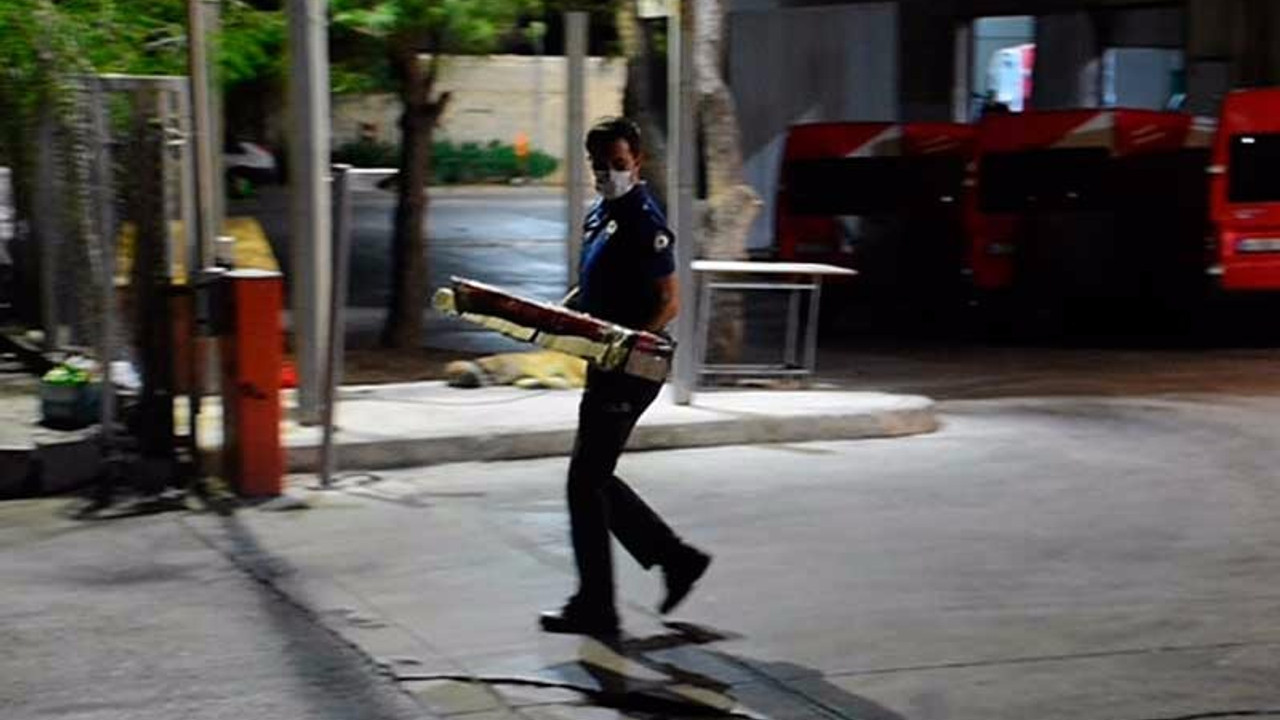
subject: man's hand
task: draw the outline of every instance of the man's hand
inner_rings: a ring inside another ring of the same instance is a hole
[[[679,291],[676,273],[672,273],[657,280],[659,300],[659,309],[657,315],[644,329],[651,332],[660,332],[679,314]]]

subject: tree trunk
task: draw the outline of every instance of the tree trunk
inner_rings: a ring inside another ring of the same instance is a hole
[[[707,200],[701,223],[700,257],[715,259],[742,259],[747,256],[746,239],[762,205],[759,195],[743,181],[741,143],[734,100],[723,78],[725,0],[694,0],[694,66],[697,107],[703,138],[703,158],[706,176]],[[727,362],[736,362],[741,354],[745,310],[740,296],[724,296],[716,309],[710,349],[713,356]]]
[[[632,1],[617,4],[616,23],[623,52],[627,64],[623,106],[623,113],[639,125],[642,134],[644,157],[643,177],[654,192],[665,204],[667,178],[666,161],[667,145],[664,127],[660,117],[661,108],[655,100],[652,77],[653,55],[646,28],[638,16],[636,4]]]
[[[744,182],[741,143],[734,100],[723,78],[725,0],[695,0],[694,70],[699,116],[703,132],[708,210],[704,222],[703,252],[711,259],[740,259],[745,257],[747,235],[763,204],[757,193]]]
[[[439,61],[434,55],[425,74],[416,51],[409,49],[397,52],[393,59],[401,81],[400,93],[404,109],[401,119],[402,143],[391,264],[391,289],[387,316],[381,339],[383,347],[406,349],[418,347],[422,340],[422,317],[426,302],[428,274],[424,234],[428,203],[426,185],[429,178],[433,132],[437,121],[449,99],[447,92],[433,101],[430,96],[436,79]]]

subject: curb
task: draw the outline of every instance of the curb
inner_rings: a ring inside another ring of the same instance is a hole
[[[626,448],[630,451],[651,451],[753,444],[771,444],[903,437],[934,432],[939,426],[933,401],[922,398],[903,407],[873,412],[795,416],[744,416],[716,421],[663,423],[638,426]],[[561,427],[556,429],[413,438],[336,445],[337,465],[340,469],[384,470],[466,462],[485,462],[567,456],[572,448],[576,427]],[[314,444],[287,447],[287,470],[291,473],[311,473],[319,470],[320,447]]]
[[[0,448],[0,499],[48,496],[74,491],[87,486],[97,478],[104,463],[99,442],[93,431],[80,431],[58,439],[39,439],[26,446]]]

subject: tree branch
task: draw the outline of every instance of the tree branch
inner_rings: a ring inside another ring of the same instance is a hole
[[[434,125],[446,110],[452,98],[452,93],[449,91],[445,91],[438,96],[435,101],[429,103],[425,109],[425,113],[429,121]]]
[[[424,78],[424,90],[428,96],[434,86],[438,78],[441,61],[439,53],[431,53],[427,71]]]

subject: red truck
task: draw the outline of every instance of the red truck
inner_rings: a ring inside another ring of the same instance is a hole
[[[774,226],[780,258],[791,261],[824,262],[859,270],[860,275],[853,288],[865,310],[883,314],[885,319],[935,321],[959,303],[966,238],[962,204],[965,177],[974,154],[975,127],[949,123],[820,123],[792,126],[784,148]]]
[[[976,173],[966,199],[967,233],[971,240],[968,262],[974,287],[992,304],[1001,297],[1020,311],[1045,311],[1057,315],[1090,309],[1115,318],[1141,308],[1173,307],[1195,300],[1203,283],[1203,232],[1208,188],[1204,172],[1214,131],[1213,123],[1182,114],[1139,110],[1072,110],[987,115],[978,126]]]

